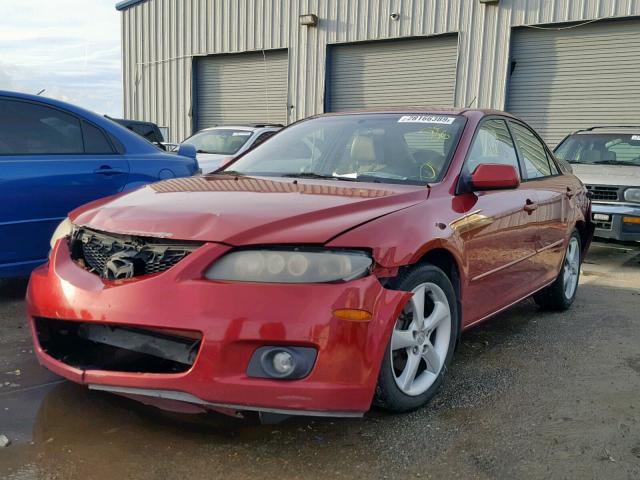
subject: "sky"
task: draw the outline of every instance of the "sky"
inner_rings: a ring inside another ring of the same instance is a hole
[[[122,116],[122,91],[120,33],[120,12],[115,10],[116,0],[0,0],[0,89],[31,93],[46,89],[42,95],[70,102],[102,114]]]

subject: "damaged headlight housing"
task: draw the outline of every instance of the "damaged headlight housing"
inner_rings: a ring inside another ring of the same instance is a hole
[[[207,279],[244,282],[279,283],[324,283],[354,280],[367,274],[372,263],[371,257],[366,253],[359,251],[295,249],[282,249],[239,250],[230,253],[217,260],[208,270],[205,275]]]
[[[52,250],[58,240],[68,236],[72,233],[73,225],[69,218],[67,217],[58,225],[53,234],[50,241],[50,246]]]

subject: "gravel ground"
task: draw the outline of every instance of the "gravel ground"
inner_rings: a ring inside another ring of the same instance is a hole
[[[24,284],[0,284],[0,435],[6,435],[12,444],[0,449],[0,479],[112,479],[315,478],[401,478],[640,479],[640,250],[630,246],[595,244],[585,262],[578,298],[572,309],[564,313],[543,313],[529,300],[464,334],[444,388],[428,407],[406,415],[389,415],[375,410],[360,420],[324,420],[297,418],[271,426],[214,415],[172,415],[112,395],[89,391],[59,379],[38,366],[33,356],[23,316]]]

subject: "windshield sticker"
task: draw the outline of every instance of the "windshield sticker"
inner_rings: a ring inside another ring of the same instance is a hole
[[[419,123],[442,124],[451,125],[455,121],[455,117],[444,116],[428,115],[407,115],[401,117],[398,121],[398,123]]]
[[[631,138],[632,141],[640,141],[640,135],[632,135]]]
[[[251,135],[251,132],[234,132],[233,131],[232,136],[247,136]]]

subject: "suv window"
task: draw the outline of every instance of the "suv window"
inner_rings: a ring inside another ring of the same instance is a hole
[[[627,164],[640,166],[640,134],[626,133],[586,133],[571,135],[558,146],[555,151],[556,156],[571,163],[602,164]]]
[[[512,166],[519,172],[517,156],[513,142],[505,121],[500,119],[485,120],[480,126],[473,141],[467,163],[466,168],[469,173],[473,173],[477,166],[484,164],[503,164]]]
[[[16,155],[83,154],[83,144],[82,133],[79,120],[73,116],[52,108],[27,102],[8,100],[0,100],[0,155]]]
[[[104,134],[97,128],[87,122],[83,121],[82,124],[82,129],[84,141],[84,152],[90,154],[113,154],[113,149]]]
[[[519,152],[522,158],[524,169],[524,177],[527,179],[533,179],[552,175],[552,171],[550,166],[545,147],[532,131],[526,127],[518,123],[510,122],[510,124]]]

